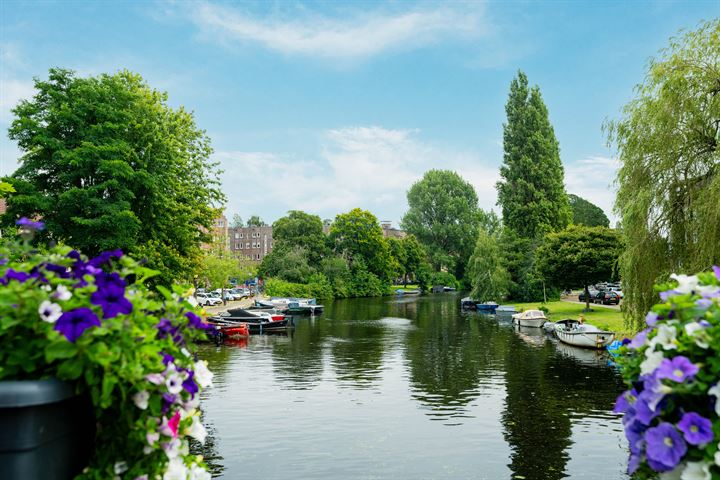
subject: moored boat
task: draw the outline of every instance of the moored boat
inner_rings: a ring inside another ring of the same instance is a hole
[[[512,314],[516,313],[516,310],[514,305],[499,305],[496,310],[496,313],[501,314]]]
[[[477,302],[470,297],[465,297],[460,300],[460,304],[462,309],[464,309],[475,310],[476,308]]]
[[[230,309],[216,316],[211,317],[207,320],[215,325],[224,326],[238,326],[246,323],[250,333],[269,333],[281,331],[285,331],[291,325],[285,315],[272,311],[254,310],[250,311],[239,308],[234,309]]]
[[[512,315],[513,321],[514,324],[519,325],[523,327],[527,327],[540,328],[548,320],[543,311],[539,310],[528,310],[523,312]]]
[[[566,319],[555,323],[554,334],[562,342],[575,346],[586,348],[601,349],[611,344],[615,337],[614,332],[604,331],[593,325],[582,323],[576,320]]]
[[[476,310],[480,312],[492,314],[495,314],[498,307],[498,304],[494,302],[485,302],[483,303],[476,303]]]

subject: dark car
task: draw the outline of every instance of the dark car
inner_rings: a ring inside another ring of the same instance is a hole
[[[593,303],[599,303],[608,305],[612,304],[616,304],[616,305],[620,303],[620,296],[616,292],[612,291],[601,291],[596,294],[593,299]]]

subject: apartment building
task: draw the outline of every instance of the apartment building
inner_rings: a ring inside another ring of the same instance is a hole
[[[256,261],[261,261],[267,254],[271,252],[273,247],[272,226],[261,226],[259,227],[240,227],[228,229],[228,234],[229,250],[234,258]]]

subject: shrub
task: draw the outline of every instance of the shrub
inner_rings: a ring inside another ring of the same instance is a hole
[[[720,477],[720,454],[718,442],[720,438],[720,276],[720,267],[715,266],[714,273],[701,273],[695,276],[671,275],[675,282],[658,287],[662,303],[656,304],[646,316],[648,328],[638,333],[632,341],[625,339],[619,360],[628,389],[619,396],[614,410],[624,414],[623,423],[630,446],[629,473],[638,478],[654,478],[659,473],[667,472],[674,478],[710,479]]]

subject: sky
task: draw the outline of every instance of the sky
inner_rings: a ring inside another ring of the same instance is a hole
[[[214,148],[213,160],[220,163],[227,217],[259,215],[268,224],[295,208],[330,219],[357,206],[397,225],[407,209],[406,192],[428,169],[451,169],[475,186],[482,209],[499,211],[495,186],[503,158],[502,137],[505,104],[511,80],[521,69],[541,91],[559,142],[567,191],[599,205],[613,221],[614,179],[619,164],[602,131],[603,122],[620,118],[622,106],[633,98],[633,87],[642,81],[648,61],[666,47],[670,38],[720,14],[720,1],[553,1],[547,2],[275,1],[29,1],[1,0],[0,11],[0,174],[10,174],[17,166],[21,153],[7,135],[14,104],[33,95],[33,77],[46,78],[49,67],[71,68],[83,77],[127,69],[140,73],[153,88],[168,92],[170,106],[193,110],[197,125],[208,132]]]

